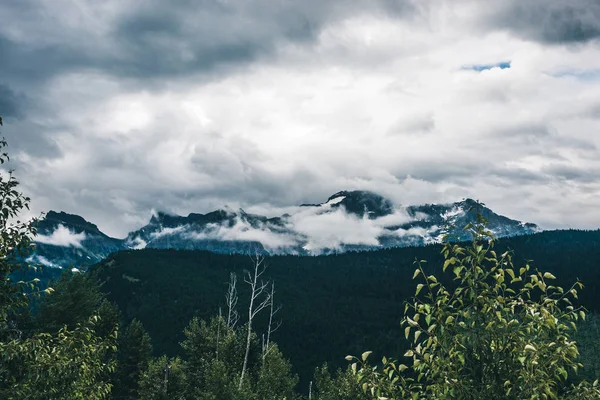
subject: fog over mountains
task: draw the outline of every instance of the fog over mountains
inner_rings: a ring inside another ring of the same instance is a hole
[[[96,225],[79,216],[61,212],[50,211],[39,223],[35,251],[30,260],[51,267],[84,267],[100,261],[112,252],[129,249],[162,248],[207,250],[219,253],[249,253],[315,255],[358,250],[371,250],[383,248],[422,245],[439,242],[445,233],[450,232],[458,239],[468,239],[462,228],[475,218],[475,213],[468,211],[478,203],[470,199],[450,204],[429,204],[413,206],[394,206],[391,201],[375,193],[366,191],[343,191],[330,196],[324,203],[299,205],[294,213],[271,217],[246,213],[241,209],[236,210],[225,208],[205,214],[192,213],[186,216],[155,212],[146,226],[130,233],[123,239],[111,238],[100,231]],[[489,221],[489,228],[499,237],[527,234],[540,230],[535,224],[521,222],[498,215],[483,206],[480,210]]]

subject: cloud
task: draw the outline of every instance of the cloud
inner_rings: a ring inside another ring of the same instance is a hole
[[[200,229],[193,225],[179,226],[175,228],[164,228],[150,234],[152,240],[169,235],[176,235],[186,239],[254,242],[261,243],[266,250],[276,254],[281,252],[290,253],[308,251],[312,254],[320,254],[327,251],[338,250],[345,246],[378,246],[382,237],[396,236],[422,238],[428,231],[420,229],[399,229],[398,226],[414,221],[404,208],[400,208],[391,214],[382,217],[371,219],[368,215],[358,216],[347,212],[343,206],[334,208],[337,198],[320,206],[294,207],[289,216],[282,218],[282,223],[262,222],[243,213],[237,214],[233,220],[209,224]],[[145,247],[146,243],[140,239],[131,243],[139,248]],[[426,215],[419,215],[418,218],[426,218]]]
[[[4,118],[9,117],[17,117],[21,116],[21,104],[24,100],[23,96],[20,96],[16,93],[7,85],[0,82],[0,113]]]
[[[291,233],[274,230],[264,223],[257,226],[253,226],[246,221],[238,217],[232,226],[226,226],[218,224],[209,224],[205,230],[200,232],[191,231],[183,235],[188,238],[198,240],[215,239],[229,241],[236,241],[259,242],[268,250],[276,253],[280,250],[295,247],[299,245],[298,237]]]
[[[62,268],[62,267],[52,262],[45,257],[40,255],[35,255],[27,258],[26,262],[36,264],[40,264],[46,267],[63,269]]]
[[[135,1],[80,2],[76,8],[67,0],[0,1],[0,106],[12,113],[3,127],[21,186],[32,198],[33,213],[55,209],[81,214],[112,236],[121,237],[145,223],[153,207],[182,214],[211,211],[227,205],[273,216],[298,204],[322,202],[338,190],[364,189],[380,193],[401,205],[456,201],[469,196],[484,201],[497,212],[546,227],[599,227],[600,217],[594,208],[600,185],[592,176],[599,169],[598,104],[600,57],[596,34],[598,7],[592,0],[504,1],[490,4],[469,0],[440,2],[350,0],[346,2],[258,0],[145,2],[143,8]],[[332,237],[346,233],[329,231],[328,223],[366,231],[365,236],[348,235],[347,241],[371,244],[381,228],[341,216],[322,217],[307,214],[307,221],[320,227],[314,234],[316,247],[336,244]],[[242,226],[231,237],[249,237],[265,234]],[[503,60],[510,60],[510,68],[493,67]],[[275,238],[272,246],[287,244]]]
[[[415,10],[411,0],[349,0],[343,6],[317,0],[294,1],[286,0],[238,0],[198,1],[178,0],[167,3],[156,0],[146,1],[142,9],[136,0],[109,0],[100,5],[85,0],[79,7],[71,7],[69,0],[24,0],[4,2],[0,9],[4,29],[0,29],[0,50],[4,56],[0,68],[15,76],[46,80],[60,74],[81,70],[99,70],[117,76],[139,81],[212,73],[223,74],[215,68],[227,70],[238,65],[251,63],[274,53],[282,43],[310,44],[327,24],[360,12],[376,12],[399,17],[412,14]],[[43,61],[45,68],[37,68],[36,64]]]
[[[83,247],[81,242],[85,240],[86,236],[85,232],[78,233],[74,233],[64,226],[59,224],[55,230],[49,235],[37,235],[34,240],[39,243],[50,245],[65,247],[70,247],[70,246],[79,248]]]
[[[147,244],[147,242],[142,239],[143,238],[137,237],[132,240],[127,242],[127,246],[128,246],[133,249],[138,250],[146,248]]]
[[[152,232],[150,235],[151,239],[157,239],[166,236],[183,233],[184,232],[190,228],[186,226],[178,226],[173,228],[169,227],[163,228],[156,232]],[[138,243],[138,244],[142,244],[143,241]]]
[[[567,44],[588,42],[600,38],[600,4],[594,0],[530,0],[526,1],[514,0],[507,0],[500,2],[496,2],[498,8],[494,10],[494,16],[490,18],[497,26],[505,28],[525,38],[551,44]]]
[[[318,253],[325,249],[338,249],[342,244],[353,245],[365,245],[376,246],[380,244],[377,239],[383,232],[383,228],[379,227],[373,225],[366,216],[362,218],[352,215],[346,214],[344,210],[339,210],[324,214],[312,214],[314,213],[301,214],[293,217],[294,225],[296,230],[307,237],[307,242],[304,248],[311,252]]]

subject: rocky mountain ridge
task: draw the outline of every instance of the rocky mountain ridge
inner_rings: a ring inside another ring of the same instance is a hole
[[[100,261],[113,252],[126,249],[167,248],[210,251],[227,254],[236,253],[250,253],[311,255],[336,253],[350,251],[425,245],[439,242],[445,233],[451,233],[457,240],[470,239],[461,228],[475,219],[475,212],[468,212],[475,206],[489,222],[489,227],[497,237],[513,236],[533,233],[540,230],[535,224],[521,222],[499,215],[470,199],[450,204],[430,204],[402,207],[397,207],[389,200],[375,193],[366,191],[341,191],[329,197],[325,203],[300,205],[293,213],[275,217],[269,217],[247,213],[243,210],[220,209],[206,214],[192,213],[182,216],[159,212],[153,214],[147,225],[130,233],[123,239],[111,238],[100,231],[96,225],[77,215],[51,211],[39,222],[35,251],[29,260],[51,267],[72,267],[82,268]]]

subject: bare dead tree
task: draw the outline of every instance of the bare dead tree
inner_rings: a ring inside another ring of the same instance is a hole
[[[168,392],[168,384],[169,374],[171,366],[169,364],[169,360],[167,359],[165,363],[164,370],[163,390],[165,397],[167,396]]]
[[[233,330],[239,320],[239,314],[236,309],[238,301],[237,287],[237,278],[236,274],[232,272],[230,275],[230,279],[227,293],[226,294],[226,299],[228,312],[227,317],[227,326]]]
[[[275,293],[274,286],[274,282],[271,282],[271,290],[269,294],[269,304],[270,310],[269,321],[267,331],[266,342],[264,342],[264,336],[263,339],[262,358],[264,363],[267,355],[272,350],[271,341],[271,334],[281,327],[282,321],[277,321],[274,325],[273,318],[280,310],[281,306],[274,307],[274,297]]]
[[[216,360],[220,359],[219,358],[219,354],[220,336],[220,330],[222,319],[222,311],[220,306],[219,308],[219,314],[217,322],[217,334],[216,353]]]
[[[254,257],[251,256],[252,261],[254,266],[253,271],[247,271],[244,281],[249,285],[251,290],[250,297],[250,302],[248,310],[248,319],[247,334],[246,349],[239,384],[239,389],[242,388],[244,378],[246,373],[250,349],[252,330],[252,324],[255,316],[270,305],[270,292],[266,291],[270,283],[264,282],[261,278],[265,271],[266,267],[264,264],[265,258],[257,253]]]

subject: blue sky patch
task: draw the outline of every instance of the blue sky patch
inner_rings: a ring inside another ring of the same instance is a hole
[[[511,67],[511,62],[509,61],[507,62],[501,62],[493,64],[478,64],[463,66],[462,69],[465,70],[473,70],[479,72],[486,70],[489,70],[493,68],[507,69]]]

